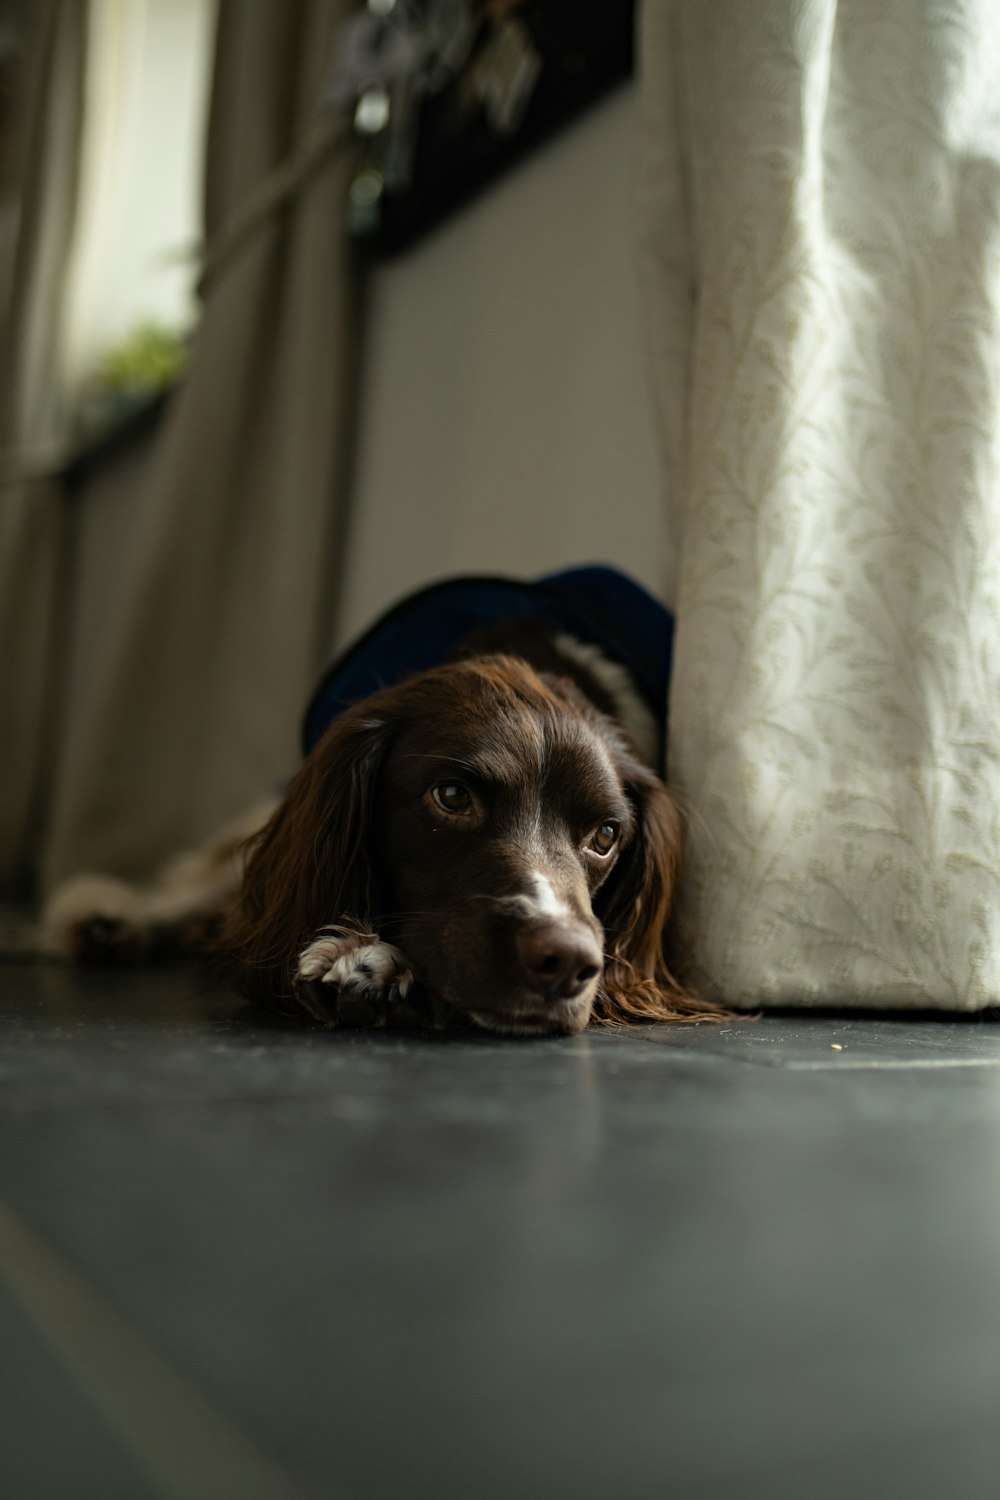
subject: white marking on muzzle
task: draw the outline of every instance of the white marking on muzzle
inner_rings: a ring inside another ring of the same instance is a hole
[[[532,894],[529,898],[537,915],[558,918],[570,917],[572,914],[567,904],[558,897],[548,877],[540,872],[531,872]]]
[[[549,877],[538,871],[531,871],[527,877],[528,889],[509,896],[490,898],[495,909],[526,921],[533,921],[546,918],[559,919],[572,919],[575,915],[571,907],[557,895]]]

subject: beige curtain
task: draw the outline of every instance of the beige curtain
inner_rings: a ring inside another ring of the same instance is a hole
[[[147,493],[135,496],[141,515],[128,584],[118,604],[113,646],[94,670],[90,696],[62,752],[45,863],[47,884],[85,868],[139,876],[170,854],[209,834],[295,768],[300,713],[324,651],[335,582],[338,515],[342,505],[346,438],[355,367],[355,277],[343,213],[350,159],[347,128],[324,103],[324,86],[348,0],[224,0],[220,10],[207,151],[205,304],[189,370],[165,420]]]
[[[61,414],[57,367],[62,287],[74,216],[81,123],[86,6],[62,0],[3,8],[4,92],[0,122],[0,705],[0,881],[7,892],[22,893],[31,879],[46,783],[57,628],[62,522],[59,489],[51,474],[58,461]]]
[[[649,0],[642,27],[644,268],[654,337],[659,418],[669,456],[670,497],[683,531],[671,724],[671,771],[693,812],[681,929],[700,985],[730,1002],[979,1009],[1000,999],[1000,5],[979,0],[712,0]]]

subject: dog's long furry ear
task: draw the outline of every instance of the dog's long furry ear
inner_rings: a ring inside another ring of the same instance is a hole
[[[389,722],[360,706],[338,718],[304,761],[273,817],[250,845],[239,899],[215,947],[223,975],[248,997],[288,1012],[296,1010],[295,979],[298,956],[321,927],[337,924],[366,928],[374,916],[375,890],[368,835],[374,784],[390,738]]]
[[[601,992],[593,1010],[596,1022],[719,1019],[727,1014],[724,1008],[698,998],[674,978],[666,957],[667,924],[680,863],[682,844],[680,818],[672,796],[659,778],[631,758],[624,768],[627,789],[637,814],[637,831],[608,882],[607,895],[598,900],[598,912],[606,931],[606,960]]]

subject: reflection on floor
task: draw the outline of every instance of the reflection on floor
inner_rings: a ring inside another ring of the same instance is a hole
[[[574,1500],[816,1500],[904,1495],[914,1500],[997,1500],[1000,1478],[1000,1021],[778,1015],[716,1028],[650,1028],[537,1042],[273,1029],[185,970],[75,974],[15,960],[0,969],[0,1491],[16,1500],[308,1496],[352,1500],[570,1497]]]

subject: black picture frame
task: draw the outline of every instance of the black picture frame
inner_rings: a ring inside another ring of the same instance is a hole
[[[467,5],[465,24],[475,26],[463,62],[452,74],[427,81],[427,68],[418,82],[374,69],[359,82],[355,120],[362,139],[362,160],[351,191],[353,232],[376,253],[396,254],[411,247],[630,76],[634,66],[634,0],[589,5],[582,0],[479,0]],[[420,24],[433,25],[433,1],[409,0],[403,20],[420,48]],[[388,24],[402,24],[392,0],[385,7]]]

